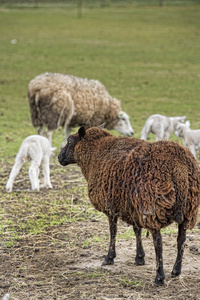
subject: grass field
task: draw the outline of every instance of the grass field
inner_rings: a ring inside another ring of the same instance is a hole
[[[199,6],[185,7],[133,7],[125,8],[85,9],[82,19],[77,18],[75,9],[49,9],[45,8],[37,9],[0,9],[0,49],[1,57],[0,80],[0,94],[1,112],[0,125],[1,131],[0,140],[2,151],[2,158],[15,155],[22,140],[28,135],[36,132],[31,124],[28,104],[26,95],[28,82],[37,75],[43,72],[57,72],[71,74],[83,77],[98,79],[103,82],[111,94],[121,100],[123,109],[129,113],[136,137],[140,137],[140,132],[146,118],[153,113],[162,113],[170,116],[185,115],[190,119],[192,128],[200,128],[199,94],[200,96],[199,73],[200,56],[199,52],[200,44],[199,32],[200,20],[200,11]],[[58,146],[63,135],[61,131],[54,134],[54,144]],[[16,45],[11,43],[13,39],[17,41]]]
[[[15,191],[11,194],[5,194],[5,185],[16,154],[23,139],[30,134],[35,134],[36,130],[32,127],[26,93],[28,82],[37,75],[43,72],[54,72],[70,74],[100,80],[107,88],[110,94],[121,100],[123,109],[129,114],[135,133],[135,137],[139,137],[146,118],[153,113],[161,113],[169,116],[186,115],[191,122],[191,128],[196,129],[200,127],[200,5],[176,6],[139,6],[133,5],[125,6],[119,5],[102,8],[84,7],[82,18],[77,18],[77,11],[75,7],[66,5],[56,7],[48,6],[39,7],[19,6],[10,7],[0,6],[0,164],[0,190],[1,202],[0,213],[1,261],[0,282],[1,287],[0,296],[7,291],[13,294],[13,299],[108,299],[109,298],[92,298],[89,288],[77,296],[72,284],[69,296],[65,298],[66,276],[76,285],[76,280],[96,282],[93,277],[103,277],[102,283],[109,280],[120,289],[127,288],[123,298],[136,299],[140,294],[141,299],[150,299],[148,295],[134,293],[133,289],[137,283],[136,292],[141,293],[140,286],[148,286],[152,299],[168,299],[169,295],[174,299],[186,299],[183,285],[166,288],[163,296],[154,291],[152,280],[152,269],[149,265],[149,278],[146,282],[141,272],[136,281],[127,279],[126,274],[120,274],[98,273],[94,268],[91,274],[83,268],[82,273],[73,274],[73,267],[66,275],[63,270],[59,282],[57,270],[53,273],[49,260],[45,262],[46,256],[44,250],[55,260],[54,251],[59,262],[61,248],[65,254],[69,251],[69,265],[80,247],[83,251],[83,257],[91,246],[105,254],[108,244],[107,222],[104,216],[93,209],[88,201],[86,184],[77,167],[73,166],[67,169],[61,167],[55,157],[51,163],[51,176],[54,189],[50,191],[42,191],[38,194],[26,192],[26,188],[30,187],[28,176],[28,164],[26,164],[15,185]],[[130,230],[125,226],[120,225],[118,241],[127,241],[131,236]],[[56,157],[63,137],[63,132],[61,128],[53,134],[53,146],[57,146]],[[187,295],[188,300],[192,294],[198,300],[198,285],[194,281],[187,280],[192,289]],[[176,226],[168,229],[163,233],[170,236],[176,232]],[[37,277],[36,273],[45,260],[41,278]],[[31,266],[24,264],[27,252],[30,256]],[[114,297],[118,295],[117,288],[111,299],[124,299]],[[66,258],[62,258],[63,264],[67,269]],[[34,265],[37,254],[38,268]],[[5,279],[5,272],[8,268],[8,263],[10,268]],[[94,221],[100,226],[99,232]],[[33,255],[31,246],[36,249]],[[181,290],[183,298],[178,296]],[[84,236],[82,228],[87,231]],[[42,252],[41,259],[39,264],[39,256]],[[49,268],[47,274],[44,268]],[[170,244],[166,239],[166,246]],[[105,290],[105,297],[109,293]],[[172,134],[171,139],[176,139]],[[155,138],[151,135],[151,141]]]

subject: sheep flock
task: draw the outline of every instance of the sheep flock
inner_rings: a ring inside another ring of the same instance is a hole
[[[136,250],[135,265],[145,265],[145,252],[143,248],[141,235],[143,228],[151,232],[155,249],[157,266],[155,281],[156,285],[163,285],[165,277],[163,265],[161,229],[175,222],[178,224],[177,255],[171,276],[175,277],[180,275],[186,235],[186,230],[194,227],[197,220],[200,203],[200,170],[196,158],[197,151],[200,147],[200,130],[191,130],[189,121],[185,122],[186,116],[169,117],[158,114],[152,115],[146,120],[139,139],[132,137],[134,133],[128,114],[122,110],[121,101],[111,96],[101,82],[71,75],[55,73],[43,73],[29,81],[27,93],[32,125],[38,129],[38,135],[29,136],[23,142],[17,155],[6,186],[6,192],[12,192],[15,179],[27,158],[31,161],[29,172],[32,191],[39,191],[41,187],[52,188],[50,177],[50,157],[55,148],[52,148],[52,132],[61,126],[64,130],[64,138],[58,158],[59,162],[63,167],[74,162],[79,166],[88,184],[88,196],[93,206],[108,217],[110,232],[110,243],[108,252],[102,265],[113,264],[116,256],[115,244],[117,229],[117,222],[119,218],[133,227],[136,237]],[[176,136],[183,139],[184,146],[179,145],[179,143],[167,140],[174,131]],[[44,177],[44,184],[39,186],[39,166],[42,166]],[[102,127],[108,130],[113,129],[124,135],[116,137]],[[149,133],[155,134],[155,142],[147,142]],[[77,133],[70,135],[71,129],[75,127],[80,127]],[[46,126],[46,138],[42,137],[44,128]]]

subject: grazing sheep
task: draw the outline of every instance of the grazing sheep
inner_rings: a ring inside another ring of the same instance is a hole
[[[52,188],[51,181],[50,183],[50,178],[49,161],[51,153],[55,150],[55,148],[51,148],[50,144],[47,138],[37,135],[31,135],[26,138],[23,142],[15,159],[15,163],[11,171],[8,181],[6,185],[6,190],[8,193],[12,192],[13,186],[14,181],[16,177],[21,169],[27,158],[30,159],[31,162],[29,170],[29,176],[31,183],[31,187],[33,191],[39,191],[39,168],[41,164],[42,166],[44,177],[44,184],[40,187]]]
[[[77,77],[70,75],[66,75],[54,73],[43,73],[31,80],[28,86],[28,97],[33,127],[39,127],[38,132],[41,135],[43,126],[47,126],[47,137],[52,145],[52,136],[53,130],[57,129],[60,126],[64,127],[65,133],[65,137],[61,147],[64,147],[72,127],[83,125],[87,128],[99,125],[105,122],[105,127],[108,129],[114,129],[127,136],[132,136],[134,132],[131,126],[128,115],[122,111],[120,101],[115,98],[111,97],[103,84],[96,80],[90,80]]]
[[[197,151],[200,147],[200,129],[198,130],[191,130],[190,127],[190,121],[186,121],[186,123],[184,124],[178,123],[177,128],[176,126],[175,136],[180,137],[182,138],[185,146],[188,147],[194,156],[195,157],[196,157]]]
[[[181,273],[181,269],[184,247],[183,247],[186,237],[186,229],[190,229],[194,227],[198,214],[198,208],[200,204],[200,170],[196,161],[190,151],[177,143],[172,141],[160,141],[151,143],[137,139],[125,137],[115,137],[108,132],[96,127],[91,128],[86,131],[82,126],[77,133],[69,136],[67,144],[60,153],[58,157],[60,164],[64,166],[74,163],[79,165],[88,183],[88,194],[91,202],[97,210],[103,212],[108,216],[110,229],[110,244],[108,253],[102,265],[110,264],[114,264],[114,258],[116,257],[115,244],[117,229],[117,222],[118,218],[133,226],[136,237],[136,250],[135,265],[143,265],[145,262],[141,236],[142,228],[149,230],[152,234],[155,249],[157,266],[155,282],[158,286],[164,284],[164,280],[165,276],[163,268],[161,228],[168,226],[175,221],[178,223],[177,256],[171,275],[172,277],[176,277]],[[132,145],[127,152],[126,146],[129,142]],[[134,140],[135,146],[131,141]]]
[[[179,117],[167,117],[163,115],[157,114],[153,115],[151,115],[146,121],[141,133],[141,139],[147,140],[149,134],[151,133],[155,134],[155,139],[156,141],[163,140],[168,140],[171,133],[172,134],[174,131],[178,123],[179,122],[183,123],[184,122],[186,118],[185,116]]]

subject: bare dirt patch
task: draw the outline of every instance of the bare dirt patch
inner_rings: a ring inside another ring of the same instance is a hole
[[[86,189],[86,184],[82,177],[78,168],[74,166],[70,171],[59,166],[55,159],[51,165],[53,190],[49,191],[43,190],[39,193],[26,193],[26,188],[30,187],[26,168],[19,176],[13,193],[9,195],[5,193],[5,186],[11,165],[1,164],[1,218],[0,267],[0,297],[10,292],[11,299],[105,299],[200,299],[199,287],[200,277],[200,238],[198,225],[193,231],[188,231],[183,262],[182,274],[179,278],[171,279],[170,275],[176,255],[176,225],[171,226],[163,233],[164,265],[166,278],[164,287],[155,287],[154,282],[156,265],[152,237],[143,235],[143,241],[146,254],[146,265],[138,267],[134,265],[135,245],[135,238],[130,227],[120,221],[118,226],[117,255],[114,266],[101,266],[108,249],[109,237],[108,223],[106,218],[91,207],[87,198]],[[31,226],[36,227],[39,232],[31,232]],[[17,233],[17,238],[12,236]]]

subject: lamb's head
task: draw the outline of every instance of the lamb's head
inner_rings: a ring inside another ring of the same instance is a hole
[[[172,118],[173,122],[173,125],[174,131],[179,123],[184,123],[186,118],[186,116],[183,116],[179,117],[174,117]]]
[[[120,111],[117,116],[117,121],[115,125],[114,124],[114,129],[123,134],[127,136],[132,136],[134,133],[134,131],[131,125],[128,114],[122,111]]]
[[[78,133],[71,135],[68,137],[68,141],[66,145],[60,152],[58,156],[59,163],[63,166],[67,166],[65,165],[76,163],[76,161],[74,157],[74,150],[76,145],[80,142],[82,137],[84,137],[86,132],[84,127],[83,126],[79,129]]]
[[[186,116],[181,116],[183,117],[176,117],[177,121],[180,123],[184,123],[186,118]]]
[[[190,129],[190,121],[186,121],[185,125],[184,123],[178,123],[175,131],[175,136],[178,137],[184,138],[184,134],[185,130]]]

